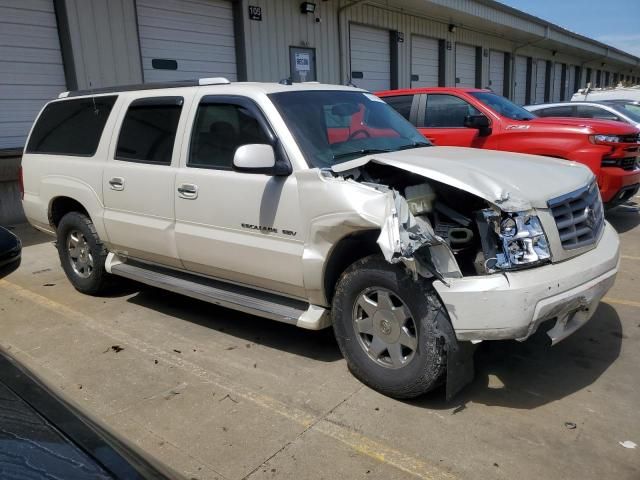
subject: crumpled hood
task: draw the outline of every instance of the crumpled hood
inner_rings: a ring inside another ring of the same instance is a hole
[[[332,170],[338,174],[373,162],[405,170],[468,192],[486,200],[504,211],[520,211],[532,208],[547,208],[547,201],[551,199],[576,190],[590,183],[593,179],[593,174],[586,166],[573,162],[538,156],[497,151],[455,147],[427,147],[417,149],[369,155],[333,166]]]

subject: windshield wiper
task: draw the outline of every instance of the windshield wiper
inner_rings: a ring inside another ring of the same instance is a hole
[[[335,160],[354,155],[365,155],[379,153],[388,153],[394,151],[389,149],[362,149],[359,150],[348,152],[333,155],[333,159]]]
[[[401,146],[397,149],[397,151],[401,150],[405,150],[409,149],[427,147],[432,146],[432,144],[431,143],[423,142],[414,142],[414,143]]]

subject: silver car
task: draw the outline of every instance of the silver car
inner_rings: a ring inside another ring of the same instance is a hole
[[[523,107],[541,117],[566,117],[589,118],[619,121],[630,124],[640,129],[640,101],[624,100],[602,100],[604,101],[584,102],[564,102],[530,105]]]

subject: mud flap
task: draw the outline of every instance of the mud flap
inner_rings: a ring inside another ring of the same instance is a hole
[[[443,342],[443,346],[446,357],[446,400],[449,401],[461,390],[473,380],[475,374],[474,363],[474,355],[477,345],[466,341],[458,341],[449,318],[444,314],[442,309],[436,318],[436,323],[438,332]]]
[[[446,400],[449,401],[462,389],[473,380],[475,372],[474,369],[474,354],[477,346],[469,342],[459,342],[455,338],[448,339],[447,348],[447,361],[446,384]]]

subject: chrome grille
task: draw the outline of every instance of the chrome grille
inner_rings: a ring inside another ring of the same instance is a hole
[[[594,182],[590,185],[549,201],[548,205],[555,220],[562,246],[565,250],[581,248],[596,243],[604,227],[604,211],[597,184]]]

